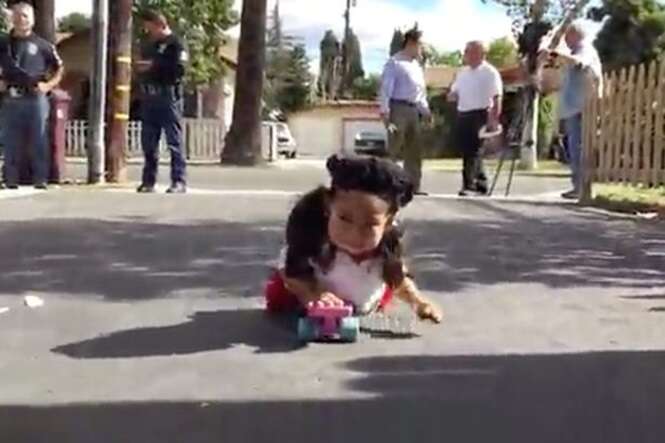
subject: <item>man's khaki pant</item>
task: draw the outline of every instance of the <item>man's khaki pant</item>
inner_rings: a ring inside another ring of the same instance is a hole
[[[389,133],[388,142],[388,152],[393,161],[404,160],[404,167],[407,173],[411,176],[416,190],[420,191],[422,172],[421,122],[419,113],[416,107],[398,103],[391,103],[390,118],[390,122],[396,129]]]

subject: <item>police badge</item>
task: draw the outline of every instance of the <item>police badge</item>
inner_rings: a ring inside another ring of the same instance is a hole
[[[34,43],[30,42],[27,46],[27,51],[29,54],[34,56],[35,55],[38,53],[38,46]]]

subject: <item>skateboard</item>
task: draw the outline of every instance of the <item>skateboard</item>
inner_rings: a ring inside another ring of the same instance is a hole
[[[359,318],[355,316],[353,306],[349,305],[339,306],[329,306],[320,301],[311,303],[307,306],[306,315],[298,320],[298,339],[303,342],[321,341],[328,342],[334,341],[341,342],[353,342],[357,341],[359,335],[360,325]]]

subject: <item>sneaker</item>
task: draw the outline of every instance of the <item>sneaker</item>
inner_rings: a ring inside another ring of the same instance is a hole
[[[137,192],[140,193],[154,193],[155,191],[154,185],[150,185],[142,184],[137,188]]]
[[[572,200],[578,200],[580,196],[578,191],[574,190],[570,190],[572,191],[565,192],[561,194],[561,196],[563,199]]]
[[[471,190],[467,189],[463,189],[459,191],[458,195],[461,197],[469,197],[474,195],[475,193]]]
[[[19,188],[19,186],[15,184],[12,184],[0,183],[0,190],[18,190]]]
[[[179,183],[174,183],[167,189],[166,193],[171,194],[183,194],[187,192],[187,189],[185,184],[181,182],[177,182]]]
[[[47,184],[45,183],[38,183],[34,185],[34,188],[38,190],[47,190],[48,188]]]

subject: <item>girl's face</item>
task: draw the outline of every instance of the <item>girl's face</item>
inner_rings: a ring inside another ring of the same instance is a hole
[[[330,204],[330,214],[328,228],[329,239],[336,247],[352,255],[360,255],[372,252],[378,247],[387,228],[392,225],[392,216],[389,203],[374,195],[358,191],[351,191],[337,190]]]

